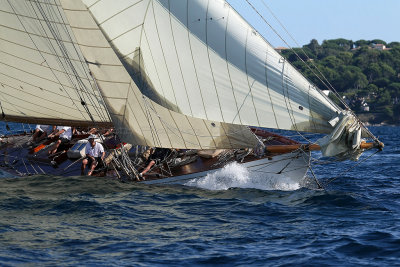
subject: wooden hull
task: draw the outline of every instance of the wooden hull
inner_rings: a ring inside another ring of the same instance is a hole
[[[270,175],[277,175],[282,177],[282,179],[290,179],[294,182],[300,183],[303,180],[307,173],[310,159],[310,154],[305,152],[294,152],[280,155],[279,155],[268,158],[264,158],[240,164],[248,169],[250,176],[255,175],[265,175],[266,177]],[[147,181],[141,181],[141,183],[150,184],[185,184],[196,179],[200,179],[217,172],[221,170],[225,166],[212,170],[198,172],[159,179]]]
[[[247,156],[240,158],[237,151],[229,150],[225,150],[223,157],[202,157],[195,154],[189,157],[193,159],[173,167],[164,163],[152,170],[144,176],[145,180],[136,181],[123,176],[123,172],[110,167],[104,172],[98,172],[96,176],[106,176],[121,179],[125,179],[146,184],[185,184],[196,179],[202,178],[208,175],[212,175],[221,170],[232,162],[236,162],[247,168],[250,176],[256,175],[263,176],[274,175],[283,179],[289,179],[294,182],[300,182],[305,176],[308,169],[310,158],[310,151],[306,152],[302,150],[292,151],[288,153],[268,153],[259,158],[254,153],[248,153],[244,150],[240,151]],[[27,143],[31,135],[20,135],[16,136],[11,136],[3,140],[0,149],[0,169],[17,176],[38,175],[79,176],[81,172],[80,168],[81,164],[81,159],[69,159],[67,156],[67,151],[60,151],[56,157],[49,157],[44,149],[37,151],[33,148],[28,148]],[[290,140],[283,139],[270,141],[269,145],[293,145],[297,142]],[[140,165],[135,166],[139,172],[144,168],[145,162]],[[72,147],[77,138],[69,145]],[[261,136],[266,137],[264,131]]]

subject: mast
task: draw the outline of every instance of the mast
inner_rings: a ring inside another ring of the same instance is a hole
[[[361,128],[358,120],[325,97],[280,55],[231,7],[224,1],[185,0],[179,1],[151,0],[114,2],[102,0],[55,0],[51,2],[20,0],[0,1],[0,54],[0,101],[6,117],[17,121],[66,123],[78,125],[105,124],[112,122],[123,140],[134,144],[164,147],[206,149],[213,148],[244,148],[256,146],[260,142],[247,126],[253,126],[320,133],[331,133],[320,144],[324,152],[330,150],[329,154],[341,153],[346,149],[359,149]],[[338,150],[330,149],[343,142],[347,143]]]

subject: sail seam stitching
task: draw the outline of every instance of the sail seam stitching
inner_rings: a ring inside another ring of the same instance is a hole
[[[225,49],[225,58],[226,66],[229,78],[230,84],[231,84],[232,94],[234,98],[236,109],[236,113],[234,117],[233,118],[231,123],[235,123],[234,122],[237,116],[239,119],[240,124],[242,124],[242,120],[239,111],[238,101],[236,97],[235,90],[233,84],[231,73],[229,65],[228,57],[227,44],[227,32],[229,23],[230,13],[230,9],[228,9],[228,12],[226,22],[224,38],[225,44],[224,43]]]
[[[41,97],[31,93],[25,91],[17,88],[13,86],[9,85],[5,83],[1,83],[5,85],[12,89],[28,95],[35,97],[40,98],[40,101],[47,101],[60,106],[65,107],[69,109],[74,109],[71,106],[62,104],[57,102],[46,99],[41,98]],[[68,98],[67,97],[60,95],[58,95],[66,98]],[[4,93],[8,95],[7,93],[3,92]],[[14,97],[18,99],[20,98]],[[0,91],[2,92],[1,89]],[[74,100],[77,101],[79,100]],[[11,94],[10,96],[12,96]],[[69,97],[68,99],[70,99]],[[22,100],[21,98],[20,100]],[[23,101],[25,101],[24,99]]]
[[[206,110],[206,106],[205,106],[203,94],[199,79],[197,70],[195,62],[193,50],[192,43],[190,39],[190,35],[191,33],[189,27],[189,0],[187,0],[187,22],[186,20],[188,37],[189,47],[193,63],[193,67],[195,72],[196,79],[199,90],[200,95],[203,107],[203,109],[206,119],[208,119],[208,115]]]
[[[36,44],[33,40],[32,36],[31,35],[26,29],[25,25],[22,22],[22,21],[15,11],[14,7],[10,2],[10,0],[7,0],[9,4],[14,12],[18,20],[24,29],[26,31],[16,30],[18,31],[26,33],[34,45],[37,49],[38,50],[39,50],[37,45]],[[53,74],[56,79],[61,86],[63,87],[63,86],[60,81],[57,77],[53,71],[52,72]],[[86,119],[84,115],[81,110],[77,107],[78,110],[81,114],[84,119]],[[36,16],[38,17],[38,15],[36,13],[36,12],[33,7],[33,5],[31,2],[31,7],[32,7],[34,11]],[[40,52],[41,57],[46,61],[46,58]],[[43,37],[46,41],[46,37],[42,36]],[[40,26],[42,26],[40,22]],[[67,77],[69,78],[68,75]],[[9,28],[8,26],[7,28]],[[40,28],[39,29],[40,31]],[[64,89],[65,91],[65,88]]]
[[[259,127],[261,125],[259,119],[257,109],[255,105],[254,99],[252,91],[252,87],[257,79],[253,78],[254,80],[251,86],[250,85],[250,77],[248,73],[248,64],[247,59],[248,55],[248,46],[249,32],[249,28],[247,28],[247,31],[245,45],[245,70],[246,74],[247,82],[249,88],[249,92],[251,96],[253,106],[257,121]],[[243,103],[244,105],[244,100]]]
[[[208,26],[209,6],[210,0],[208,0],[207,5],[206,15],[205,24],[205,42],[207,51],[208,61],[210,69],[214,87],[216,94],[218,102],[219,109],[221,114],[222,121],[226,121],[224,119],[224,115],[222,110],[221,103],[217,88],[213,70],[210,57],[210,51],[208,43]]]
[[[271,107],[274,117],[276,125],[276,128],[279,129],[278,119],[277,118],[274,106],[272,99],[271,93],[270,90],[269,85],[268,64],[268,50],[266,51],[265,64],[265,77],[267,90],[269,97],[271,105]]]
[[[152,1],[152,11],[154,22],[154,23],[156,30],[157,37],[160,44],[161,52],[162,53],[165,66],[169,80],[170,85],[171,85],[173,96],[175,101],[175,105],[178,106],[177,100],[173,84],[171,78],[170,73],[167,62],[166,61],[165,54],[161,40],[159,33],[157,22],[155,14],[154,1]]]
[[[191,116],[193,116],[193,112],[191,102],[190,103],[187,87],[183,73],[181,63],[179,57],[177,48],[176,43],[174,32],[172,24],[172,17],[170,7],[170,0],[168,0],[168,4],[169,10],[168,8],[170,24],[172,36],[172,38],[174,45],[176,55],[178,63],[181,76],[184,86],[186,97],[189,107]]]
[[[111,19],[127,10],[136,5],[144,1],[142,0],[139,1],[123,9],[116,13],[115,13],[110,17],[101,22],[99,22],[99,26],[100,26]]]
[[[157,64],[155,62],[153,54],[151,49],[150,46],[149,39],[148,41],[146,30],[144,29],[143,31],[146,43],[149,48],[150,57],[151,57],[153,64],[153,66],[155,70],[158,80],[159,83],[161,88],[162,94],[162,99],[164,103],[163,106],[167,106],[167,100],[165,95],[164,88],[162,85],[162,84],[159,72],[158,73]]]

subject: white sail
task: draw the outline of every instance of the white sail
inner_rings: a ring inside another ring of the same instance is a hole
[[[32,1],[0,0],[0,101],[5,120],[33,123],[76,125],[93,124],[95,120],[97,125],[110,122],[106,109],[83,57],[76,49],[76,41],[66,22],[66,17],[55,9],[49,9],[44,5],[39,5]]]
[[[122,140],[135,144],[164,147],[204,149],[209,148],[230,148],[253,147],[258,144],[258,140],[250,130],[245,126],[209,121],[184,115],[170,110],[153,102],[142,94],[121,62],[86,8],[80,0],[60,1],[67,19],[70,23],[71,29],[84,56],[89,65],[91,73],[95,78],[117,131]]]
[[[240,148],[257,146],[258,140],[245,125],[304,131],[329,133],[335,125],[328,122],[343,116],[342,110],[322,94],[288,63],[249,25],[223,0],[200,1],[134,0],[107,1],[103,0],[84,0],[86,6],[79,0],[56,0],[47,2],[26,0],[0,0],[0,83],[0,103],[6,120],[76,125],[109,123],[111,118],[122,140],[136,144],[163,147],[206,149],[211,148]]]
[[[333,128],[327,121],[337,116],[341,109],[324,96],[280,55],[224,0],[121,0],[117,1],[101,0],[83,0],[98,24],[139,86],[143,93],[161,105],[186,115],[222,122],[282,129],[327,133],[331,132]]]
[[[109,109],[115,125],[122,139],[135,144],[165,147],[190,148],[223,148],[254,147],[258,141],[246,127],[202,120],[175,113],[154,103],[142,95],[83,5],[84,11],[81,16],[70,15],[73,26],[73,30],[59,1],[0,0],[0,103],[5,116],[1,119],[12,121],[33,122],[52,124],[79,125],[93,125],[110,124]],[[83,4],[79,1],[65,1],[71,6]],[[98,87],[101,87],[106,103],[104,103]]]

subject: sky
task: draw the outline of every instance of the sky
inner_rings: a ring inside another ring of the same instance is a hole
[[[253,4],[262,15],[280,34],[290,46],[297,47],[297,43],[302,46],[309,43],[311,39],[317,39],[321,45],[322,40],[342,38],[355,41],[362,39],[367,40],[380,39],[389,43],[395,41],[400,42],[400,0],[247,0]],[[260,18],[249,6],[246,0],[226,0],[264,36],[274,47],[281,46],[288,47]],[[285,31],[271,14],[268,8],[272,11],[290,34],[289,36]],[[290,36],[291,36],[297,41],[293,41]]]

